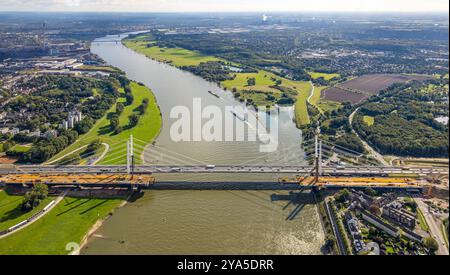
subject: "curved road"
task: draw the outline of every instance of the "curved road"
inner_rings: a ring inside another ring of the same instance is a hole
[[[366,141],[362,139],[358,133],[354,130],[353,125],[353,121],[354,117],[360,109],[361,108],[357,108],[349,117],[349,121],[351,130],[361,141],[366,149],[372,157],[373,157],[384,166],[391,166],[384,158],[384,157],[369,145]]]

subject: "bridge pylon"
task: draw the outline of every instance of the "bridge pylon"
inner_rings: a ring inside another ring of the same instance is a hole
[[[127,166],[126,164],[127,170],[127,174],[129,175],[133,175],[134,173],[134,165],[135,167],[134,160],[134,142],[133,135],[130,135],[129,141],[128,139],[127,142],[127,157],[126,155],[127,162]]]
[[[319,143],[320,133],[321,133],[320,126],[318,126],[315,133],[315,176],[315,181],[316,183],[319,182],[319,177],[321,173],[322,169],[322,144],[321,140]]]

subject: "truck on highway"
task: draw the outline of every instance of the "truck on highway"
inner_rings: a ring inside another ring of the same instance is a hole
[[[214,169],[217,167],[214,165],[206,165],[206,169]]]

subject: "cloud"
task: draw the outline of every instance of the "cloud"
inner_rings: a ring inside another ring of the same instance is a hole
[[[449,4],[448,0],[432,0],[428,1],[420,0],[317,0],[313,1],[307,0],[0,0],[0,10],[31,11],[122,11],[156,12],[209,11],[308,11],[400,11],[412,12],[414,11],[423,12],[432,11],[449,12]]]

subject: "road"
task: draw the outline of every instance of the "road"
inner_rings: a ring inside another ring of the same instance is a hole
[[[162,173],[194,174],[197,173],[218,173],[225,174],[229,173],[262,174],[296,174],[303,175],[310,174],[313,169],[313,166],[165,166],[137,165],[134,170],[136,174]],[[433,175],[448,175],[450,170],[446,167],[394,167],[390,166],[382,167],[376,167],[372,166],[368,167],[336,166],[325,166],[323,169],[323,175],[358,176],[385,176],[392,174],[407,176],[416,175],[422,176]],[[126,166],[122,165],[118,166],[77,166],[75,165],[57,166],[24,165],[11,168],[0,169],[0,174],[25,174],[66,173],[81,174],[94,173],[111,174],[126,173]]]
[[[445,239],[443,235],[442,236],[442,231],[440,227],[436,222],[432,214],[430,213],[428,205],[420,198],[414,198],[417,203],[420,209],[424,215],[427,223],[430,229],[430,233],[433,238],[437,241],[439,245],[439,249],[437,253],[439,255],[449,255],[449,251],[447,246],[446,245]]]
[[[101,156],[95,160],[92,164],[92,165],[96,165],[98,163],[102,160],[103,160],[103,159],[109,151],[110,149],[110,145],[106,143],[102,143],[102,144],[105,148],[105,149]]]
[[[375,158],[378,162],[385,166],[389,166],[390,164],[385,160],[383,156],[370,146],[367,142],[362,139],[354,129],[353,126],[353,121],[354,117],[356,114],[360,109],[361,108],[357,108],[349,117],[349,121],[352,132],[360,139],[364,146],[371,156]]]
[[[307,100],[308,103],[312,105],[310,101],[313,96],[314,96],[315,88],[315,87],[312,81],[310,81],[310,84],[312,88],[311,89],[310,95]]]

